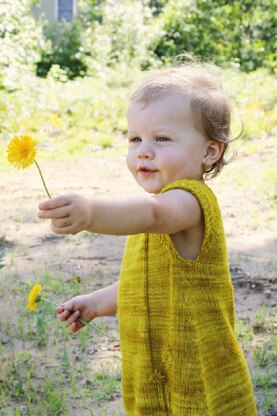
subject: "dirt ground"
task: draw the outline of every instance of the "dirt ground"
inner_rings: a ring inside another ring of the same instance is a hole
[[[35,165],[21,172],[9,166],[4,166],[0,176],[1,222],[0,232],[5,240],[5,250],[4,265],[5,273],[20,273],[22,280],[28,280],[34,273],[39,275],[47,269],[51,273],[61,273],[67,276],[75,275],[88,277],[92,271],[100,267],[103,272],[103,284],[115,281],[118,277],[125,238],[98,235],[76,236],[57,236],[52,234],[48,223],[37,219],[37,204],[46,198]],[[276,260],[276,222],[272,209],[262,200],[260,201],[254,181],[247,187],[230,177],[231,167],[227,167],[227,172],[212,182],[210,186],[215,190],[221,207],[225,226],[232,278],[234,284],[237,316],[244,322],[255,326],[257,311],[265,304],[267,314],[272,314],[277,305]],[[88,195],[116,195],[141,192],[126,168],[124,155],[118,148],[85,155],[75,159],[53,160],[44,159],[39,162],[51,195],[66,192],[76,191]],[[242,157],[234,161],[234,170],[247,171],[251,178],[253,161],[246,157]],[[98,354],[94,354],[91,365],[93,369],[109,356],[108,348],[98,349]],[[110,403],[110,414],[120,407],[121,398]],[[12,299],[1,299],[1,315]],[[272,416],[277,414],[273,408],[267,414]],[[116,326],[116,318],[111,316],[112,325]],[[277,323],[275,314],[275,328]]]

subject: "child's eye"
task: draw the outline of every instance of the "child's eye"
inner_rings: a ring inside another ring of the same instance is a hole
[[[161,136],[157,136],[156,139],[156,141],[163,142],[170,141],[171,139],[167,137]]]
[[[129,137],[129,142],[139,142],[142,140],[138,137],[131,137],[130,139]]]

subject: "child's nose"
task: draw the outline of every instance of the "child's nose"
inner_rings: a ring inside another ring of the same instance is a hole
[[[139,157],[141,159],[152,159],[154,157],[154,153],[152,147],[147,144],[143,144],[143,142],[139,148],[138,158]]]

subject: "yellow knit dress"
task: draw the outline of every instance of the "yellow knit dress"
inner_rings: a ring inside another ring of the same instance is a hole
[[[224,232],[220,212],[216,198],[210,188],[201,182],[194,180],[179,180],[165,187],[162,192],[172,189],[181,189],[191,192],[198,200],[203,210],[205,225],[205,236],[196,260],[187,260],[181,257],[176,250],[169,235],[157,234],[137,234],[129,237],[125,249],[120,280],[118,304],[120,339],[122,355],[122,381],[124,405],[128,416],[251,416],[257,415],[251,382],[246,362],[238,344],[234,331],[234,306],[233,289],[229,273]]]

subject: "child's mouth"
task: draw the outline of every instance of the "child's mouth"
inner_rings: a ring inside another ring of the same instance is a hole
[[[139,167],[139,172],[142,176],[147,177],[151,176],[158,172],[158,170],[146,168],[147,167],[141,167],[140,169]]]

